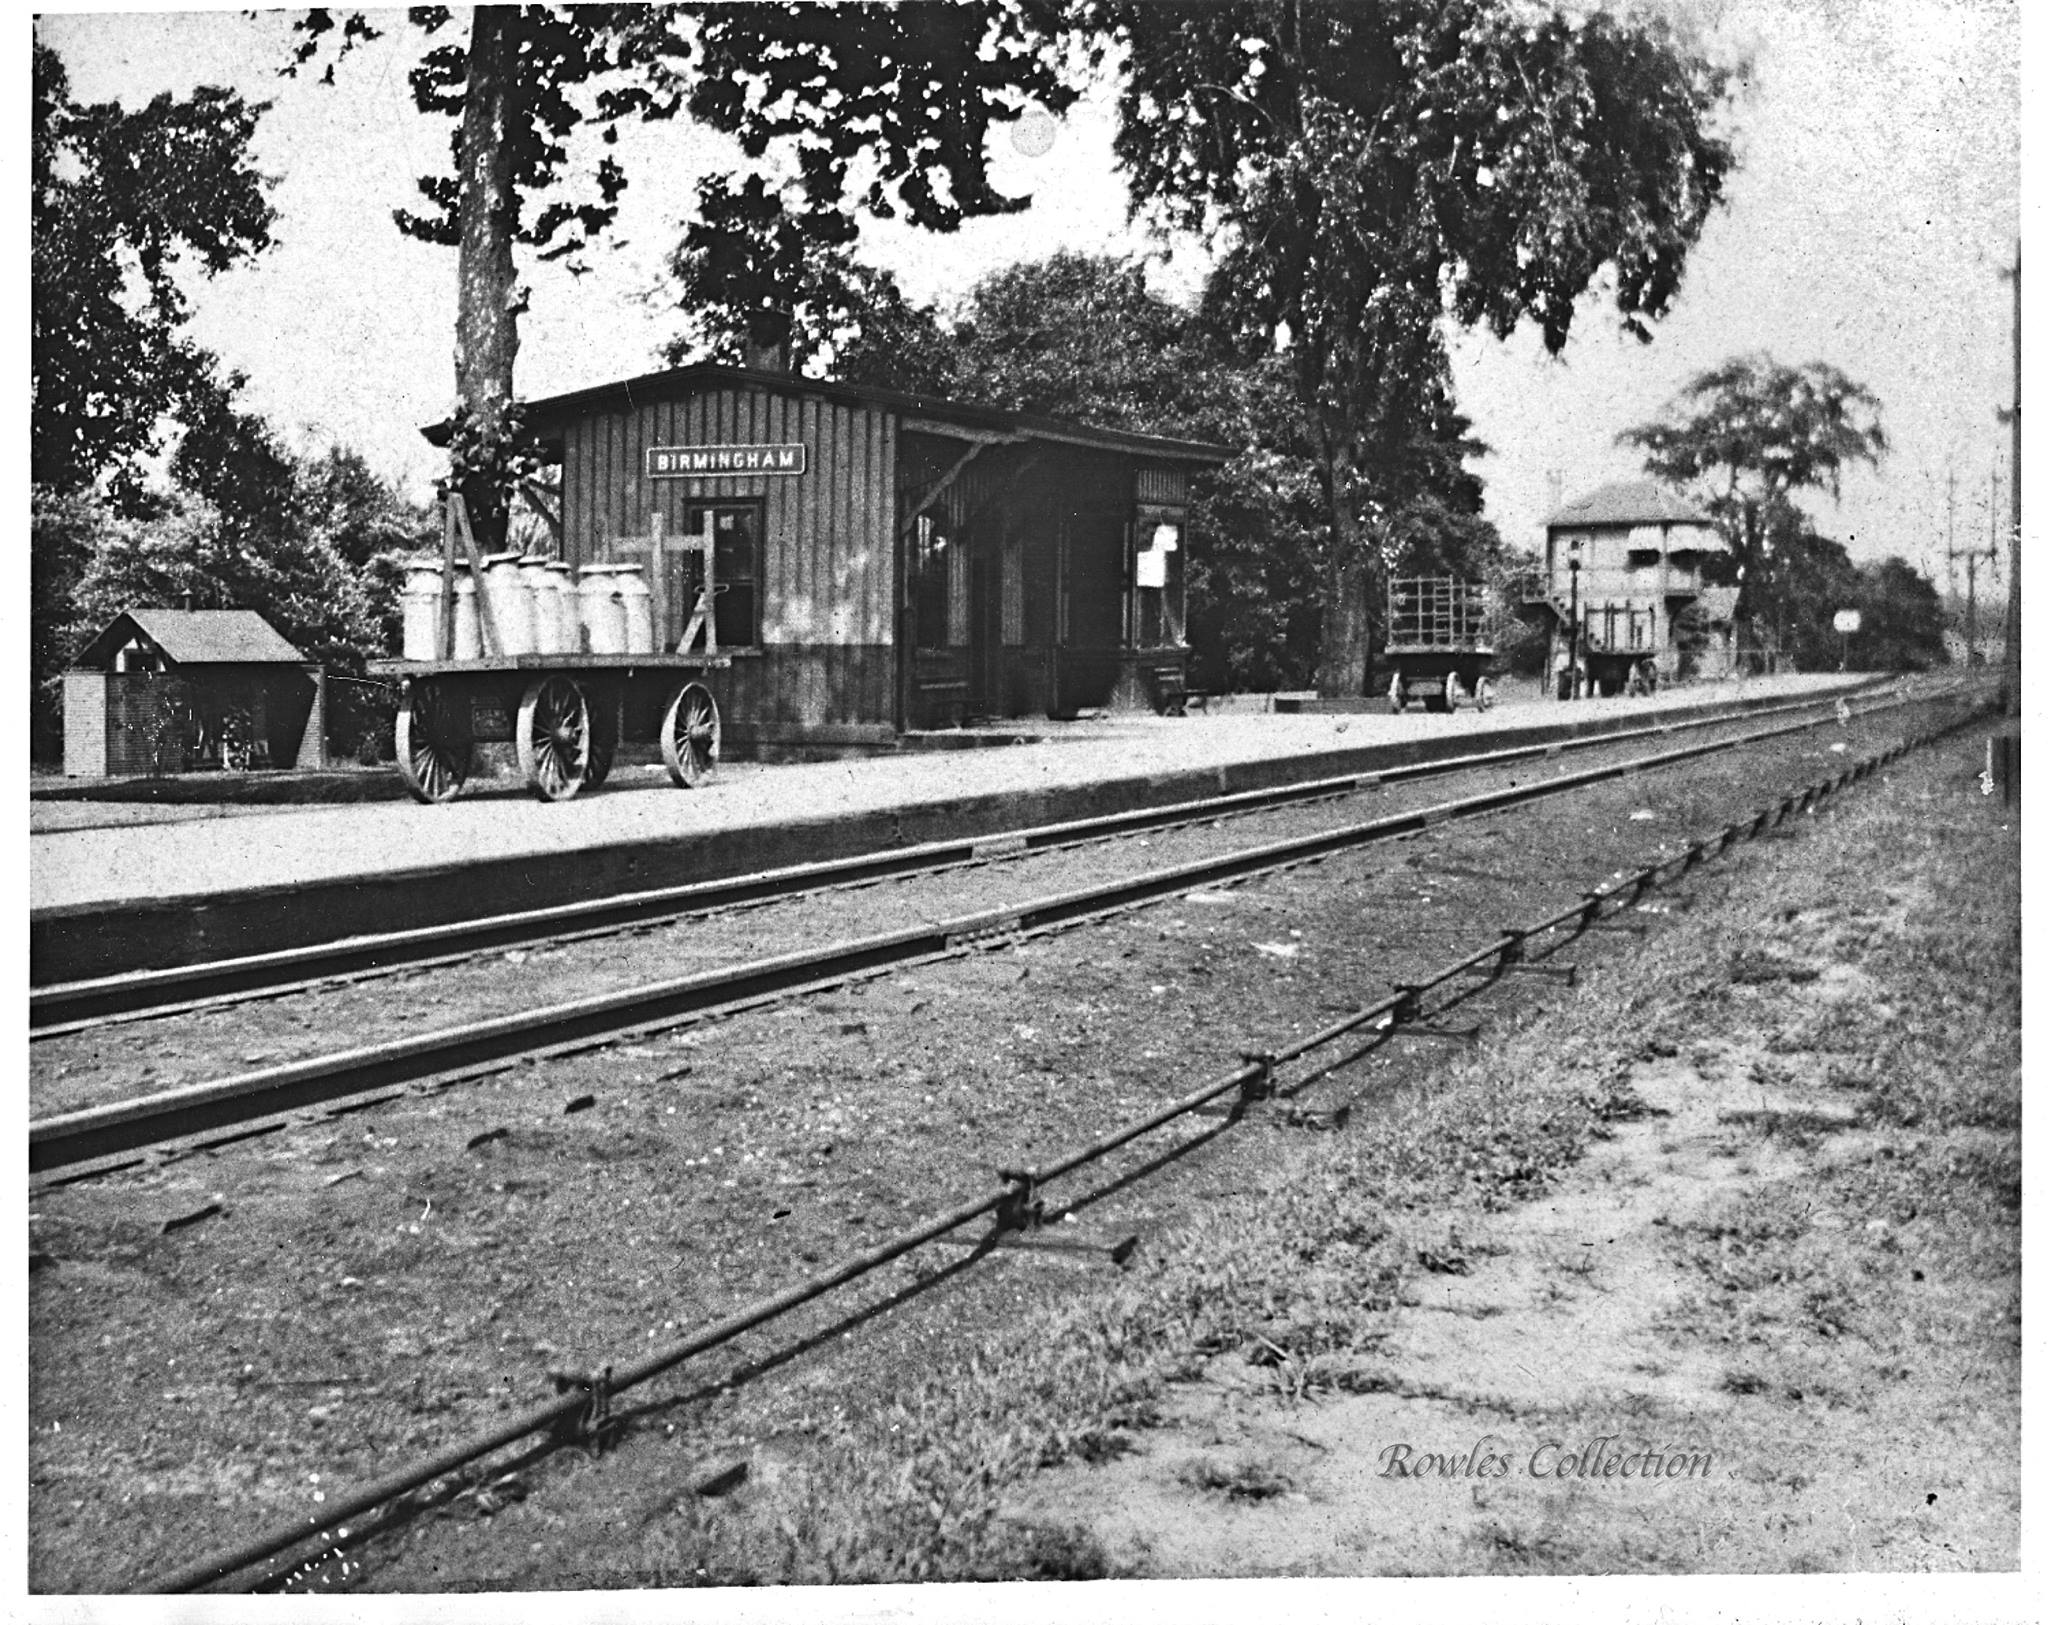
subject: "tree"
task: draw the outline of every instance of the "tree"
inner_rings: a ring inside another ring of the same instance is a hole
[[[1851,643],[1851,663],[1862,669],[1919,671],[1946,663],[1947,653],[1943,633],[1946,622],[1938,592],[1930,582],[1903,559],[1893,556],[1862,572],[1860,599],[1863,625]]]
[[[1116,149],[1139,207],[1224,244],[1214,288],[1244,343],[1287,355],[1318,466],[1331,542],[1322,565],[1322,688],[1355,693],[1363,681],[1373,538],[1414,494],[1402,462],[1410,425],[1450,398],[1441,324],[1447,317],[1506,336],[1525,318],[1536,320],[1552,353],[1564,348],[1579,298],[1605,270],[1625,329],[1642,338],[1675,298],[1690,249],[1720,196],[1733,153],[1707,126],[1727,77],[1650,24],[1533,11],[1498,0],[1376,0],[1355,4],[1260,0],[1194,9],[1105,0],[1084,8],[1093,26],[1114,34],[1128,55]]]
[[[118,504],[132,508],[141,499],[135,464],[160,446],[164,419],[177,414],[212,378],[214,362],[182,333],[189,313],[180,280],[189,271],[213,275],[267,248],[274,216],[247,149],[267,104],[251,105],[226,90],[201,86],[183,101],[161,94],[141,110],[73,101],[64,64],[54,51],[38,42],[33,49],[31,244],[31,481],[57,493],[79,492],[106,478]]]
[[[1734,357],[1695,376],[1656,420],[1624,431],[1618,442],[1643,449],[1645,469],[1663,479],[1696,487],[1727,544],[1735,577],[1743,586],[1738,614],[1774,618],[1786,606],[1787,570],[1813,534],[1810,521],[1794,500],[1796,493],[1821,489],[1838,498],[1843,469],[1860,461],[1876,466],[1888,448],[1877,397],[1830,365],[1816,361],[1788,368],[1762,353]]]
[[[862,263],[844,248],[821,249],[805,244],[790,229],[797,265],[759,277],[756,294],[734,296],[746,272],[711,264],[711,248],[700,236],[680,244],[668,265],[679,286],[683,329],[662,351],[671,366],[711,359],[730,364],[768,361],[798,373],[914,393],[945,395],[953,388],[958,361],[954,339],[932,308],[911,303],[890,271]],[[787,320],[781,351],[764,355],[755,338],[759,312],[772,303]],[[778,237],[790,223],[777,211],[768,218]],[[764,258],[772,260],[778,250],[764,244]]]
[[[1040,260],[1014,264],[983,276],[964,303],[955,330],[960,373],[976,400],[1017,410],[1144,432],[1205,439],[1228,435],[1238,445],[1244,404],[1219,385],[1229,362],[1203,320],[1149,291],[1143,265],[1134,259],[1062,251]]]
[[[273,215],[248,150],[264,106],[203,86],[182,101],[162,94],[140,110],[75,101],[61,57],[39,42],[33,48],[31,240],[31,749],[38,758],[54,755],[61,741],[60,673],[73,651],[79,626],[73,598],[97,537],[112,513],[143,515],[161,502],[142,474],[173,421],[190,421],[216,400],[221,386],[215,359],[184,335],[188,309],[181,283],[189,273],[213,275],[267,248]]]
[[[798,179],[772,191],[758,177],[706,187],[692,236],[711,275],[700,295],[747,311],[751,343],[763,354],[786,345],[802,260],[770,257],[765,291],[758,256],[727,251],[789,224],[801,240],[829,246],[847,241],[846,221],[858,210],[949,231],[970,215],[1008,212],[1029,202],[996,194],[987,182],[985,148],[991,126],[1021,118],[1029,99],[1060,111],[1078,94],[1062,83],[1042,0],[982,0],[975,4],[827,7],[796,3],[680,6],[482,6],[473,11],[468,43],[431,46],[411,77],[420,111],[455,118],[451,171],[421,179],[429,210],[397,217],[403,231],[458,248],[456,379],[450,481],[463,492],[481,540],[493,544],[505,533],[506,495],[524,464],[513,393],[519,317],[525,305],[514,251],[570,257],[613,220],[627,177],[607,149],[591,175],[594,193],[561,195],[574,163],[570,136],[587,125],[608,150],[624,120],[689,116],[739,140],[747,161],[787,160]],[[336,19],[323,7],[301,17],[294,70],[317,60],[340,26],[334,63],[377,31],[362,12]],[[453,12],[437,5],[410,14],[429,38],[448,28]],[[551,191],[558,197],[532,213],[527,206]]]
[[[1833,629],[1834,616],[1841,610],[1861,608],[1866,598],[1868,583],[1841,543],[1818,534],[1802,523],[1772,545],[1772,557],[1781,561],[1780,589],[1770,620],[1783,652],[1802,670],[1827,670],[1839,665],[1842,655],[1841,635]],[[1867,641],[1859,640],[1856,652],[1859,658],[1867,651]]]

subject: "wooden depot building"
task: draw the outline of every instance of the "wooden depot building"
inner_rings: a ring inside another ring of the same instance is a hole
[[[1112,704],[1175,708],[1185,692],[1185,572],[1189,476],[1226,459],[1225,449],[780,373],[703,363],[526,403],[524,420],[559,467],[559,487],[538,494],[563,558],[580,570],[600,562],[642,563],[654,597],[657,648],[708,647],[733,658],[719,685],[728,742],[740,746],[859,746],[975,719],[1064,716]],[[713,583],[710,612],[693,616],[707,570]]]

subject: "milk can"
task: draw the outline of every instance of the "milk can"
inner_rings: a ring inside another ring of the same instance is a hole
[[[436,659],[442,574],[439,561],[431,559],[407,560],[401,599],[402,615],[401,657],[408,660],[427,661]]]
[[[524,590],[531,607],[533,630],[532,653],[567,653],[572,646],[562,636],[562,608],[560,579],[550,570],[550,561],[539,556],[526,556],[520,562],[520,573]]]
[[[495,653],[509,656],[533,652],[535,628],[533,603],[519,566],[519,555],[514,552],[500,552],[484,556],[483,588],[500,644]]]
[[[625,612],[619,589],[617,566],[599,563],[584,566],[578,588],[579,612],[589,652],[593,654],[618,654],[627,652]]]
[[[467,571],[458,574],[455,584],[455,611],[453,660],[474,660],[481,656],[481,642],[479,620],[476,604],[476,585]]]
[[[583,651],[582,627],[576,583],[571,566],[565,560],[551,559],[546,561],[547,574],[553,584],[551,590],[556,610],[556,652],[573,654]]]
[[[652,595],[640,565],[622,565],[616,570],[624,618],[625,636],[625,653],[652,653],[656,650]]]

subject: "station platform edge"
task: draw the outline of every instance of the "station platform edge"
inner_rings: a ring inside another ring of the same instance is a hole
[[[223,959],[700,882],[946,840],[990,838],[1039,826],[1156,807],[1218,794],[1265,789],[1674,722],[1739,714],[1793,701],[1849,693],[1875,686],[1867,679],[1750,690],[1738,697],[1629,709],[1457,730],[1202,766],[1109,774],[1078,783],[1014,784],[880,805],[701,827],[662,836],[420,864],[381,862],[354,873],[281,883],[182,891],[166,883],[156,895],[107,897],[30,909],[30,971],[35,986]],[[231,844],[238,820],[162,827],[184,832],[158,840]],[[371,804],[344,810],[365,817],[398,809]],[[575,802],[548,811],[574,818]]]

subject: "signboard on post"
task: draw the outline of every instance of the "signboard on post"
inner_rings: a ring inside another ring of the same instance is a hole
[[[1861,626],[1861,618],[1860,611],[1856,609],[1843,609],[1837,611],[1833,618],[1833,627],[1839,633],[1845,636],[1858,632]]]

